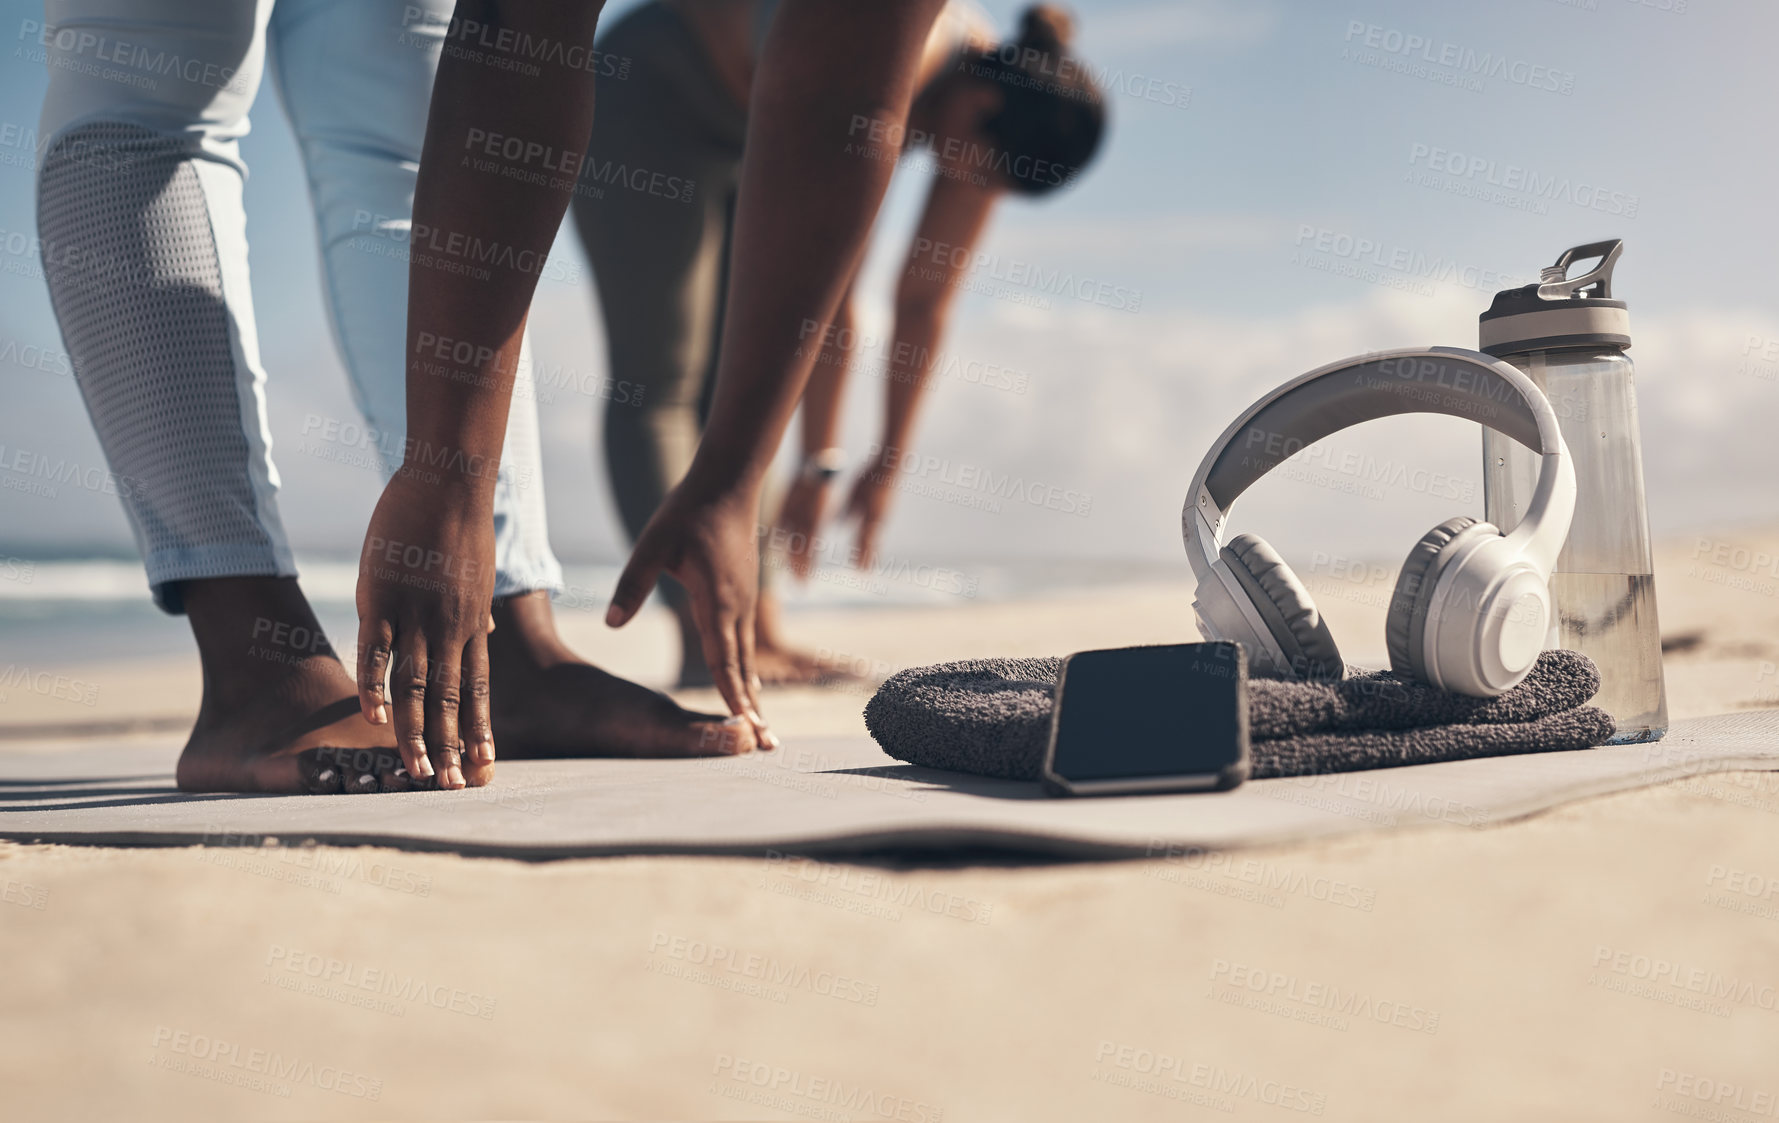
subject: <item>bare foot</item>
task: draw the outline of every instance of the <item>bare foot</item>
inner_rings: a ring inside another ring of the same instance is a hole
[[[817,653],[794,648],[786,639],[779,599],[770,589],[761,589],[760,598],[754,607],[754,675],[760,676],[760,684],[769,687],[830,687],[863,681],[841,659],[820,657]],[[680,687],[707,687],[713,683],[709,667],[704,666],[703,648],[691,612],[680,612]]]
[[[757,610],[754,668],[763,686],[803,685],[818,686],[840,685],[862,681],[844,662],[793,647],[783,640],[777,598],[763,591]],[[701,640],[688,611],[680,614],[682,661],[677,683],[682,688],[707,687],[715,683],[702,655]]]
[[[351,794],[429,789],[436,786],[435,779],[414,779],[402,765],[390,728],[369,725],[359,713],[355,692],[318,706],[295,698],[277,698],[268,690],[261,705],[221,715],[206,705],[179,759],[175,778],[183,791]],[[336,660],[313,660],[323,666],[331,665],[331,674],[311,667],[291,679],[333,679],[351,689],[352,681]],[[318,682],[291,682],[297,694],[311,694]],[[269,725],[274,712],[294,717],[284,725]]]
[[[355,682],[336,657],[293,578],[228,578],[184,582],[183,595],[204,668],[204,695],[199,717],[176,767],[176,782],[185,791],[279,793],[354,794],[482,785],[492,777],[493,766],[436,761],[434,778],[410,777],[395,749],[393,727],[370,725],[358,713]]]
[[[756,640],[754,666],[762,684],[770,686],[801,685],[825,686],[860,681],[857,675],[840,662],[822,658],[815,653],[761,644]],[[701,657],[682,663],[678,684],[682,687],[700,687],[712,685],[714,681]]]
[[[496,745],[501,758],[550,757],[697,757],[741,754],[757,748],[750,726],[744,720],[688,710],[664,694],[610,674],[582,660],[557,637],[547,592],[536,592],[494,602],[495,631],[489,637],[491,707]]]

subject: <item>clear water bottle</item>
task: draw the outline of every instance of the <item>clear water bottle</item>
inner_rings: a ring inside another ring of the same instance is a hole
[[[1568,249],[1541,275],[1542,283],[1499,292],[1480,320],[1480,349],[1523,370],[1548,396],[1575,464],[1578,492],[1573,521],[1551,583],[1556,612],[1546,646],[1580,650],[1597,664],[1603,684],[1592,704],[1610,712],[1618,727],[1612,743],[1656,741],[1667,731],[1667,713],[1632,364],[1624,351],[1631,345],[1627,305],[1611,297],[1611,276],[1624,244],[1616,239]],[[1507,533],[1522,519],[1538,475],[1539,455],[1505,435],[1483,430],[1485,518]],[[1598,259],[1596,266],[1569,278],[1572,265]]]

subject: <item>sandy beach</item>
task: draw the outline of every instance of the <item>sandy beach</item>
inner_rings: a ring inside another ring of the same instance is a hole
[[[1779,1081],[1779,775],[1732,772],[1574,804],[1501,827],[1382,830],[1313,844],[1122,863],[1039,864],[970,856],[953,864],[832,864],[789,859],[640,858],[527,863],[370,849],[104,849],[0,843],[0,949],[12,965],[0,1027],[0,1071],[9,1119],[448,1118],[960,1120],[1250,1118],[1758,1119],[1773,1114]],[[1192,638],[1186,580],[929,608],[807,611],[793,617],[797,635],[874,673],[966,656],[1037,654]],[[1779,530],[1689,536],[1662,544],[1656,570],[1674,718],[1779,704],[1779,582],[1756,559],[1779,557]],[[75,716],[144,747],[178,743],[199,699],[196,658],[40,667],[104,689]],[[1380,664],[1388,578],[1313,584],[1355,663]],[[577,613],[570,639],[613,670],[660,682],[672,635],[658,614],[617,635]],[[784,737],[860,732],[865,689],[776,691],[768,715]],[[68,701],[25,691],[6,700],[5,723],[39,729],[70,722]]]

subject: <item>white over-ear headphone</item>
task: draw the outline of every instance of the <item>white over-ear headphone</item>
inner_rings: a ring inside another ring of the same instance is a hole
[[[1276,465],[1316,441],[1364,421],[1405,413],[1445,414],[1479,422],[1541,453],[1539,478],[1524,517],[1510,534],[1470,516],[1450,519],[1419,539],[1400,572],[1388,612],[1386,639],[1393,671],[1447,690],[1483,697],[1501,694],[1526,677],[1544,645],[1554,609],[1547,584],[1570,526],[1576,497],[1574,468],[1549,400],[1525,374],[1508,364],[1465,349],[1436,347],[1373,353],[1324,366],[1284,384],[1250,407],[1218,438],[1194,477],[1182,517],[1188,557],[1198,581],[1194,610],[1204,638],[1236,641],[1246,646],[1251,666],[1304,677],[1339,678],[1345,671],[1338,649],[1307,590],[1271,546],[1247,533],[1222,544],[1233,500]]]

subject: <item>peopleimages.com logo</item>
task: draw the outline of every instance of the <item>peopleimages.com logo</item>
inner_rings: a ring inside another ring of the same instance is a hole
[[[1409,160],[1410,182],[1540,213],[1548,213],[1547,202],[1560,202],[1625,219],[1636,218],[1640,204],[1640,196],[1568,176],[1550,174],[1478,154],[1419,142],[1412,144]],[[1421,172],[1438,173],[1430,178],[1415,178]]]
[[[1472,47],[1359,20],[1349,20],[1344,37],[1350,62],[1400,72],[1480,92],[1483,79],[1493,79],[1531,89],[1568,95],[1574,93],[1575,73],[1493,51],[1478,51]]]
[[[323,1063],[277,1050],[235,1042],[222,1037],[162,1025],[155,1028],[149,1060],[152,1067],[287,1098],[293,1086],[305,1085],[326,1092],[372,1101],[380,1100],[384,1081],[354,1072],[338,1064]]]

